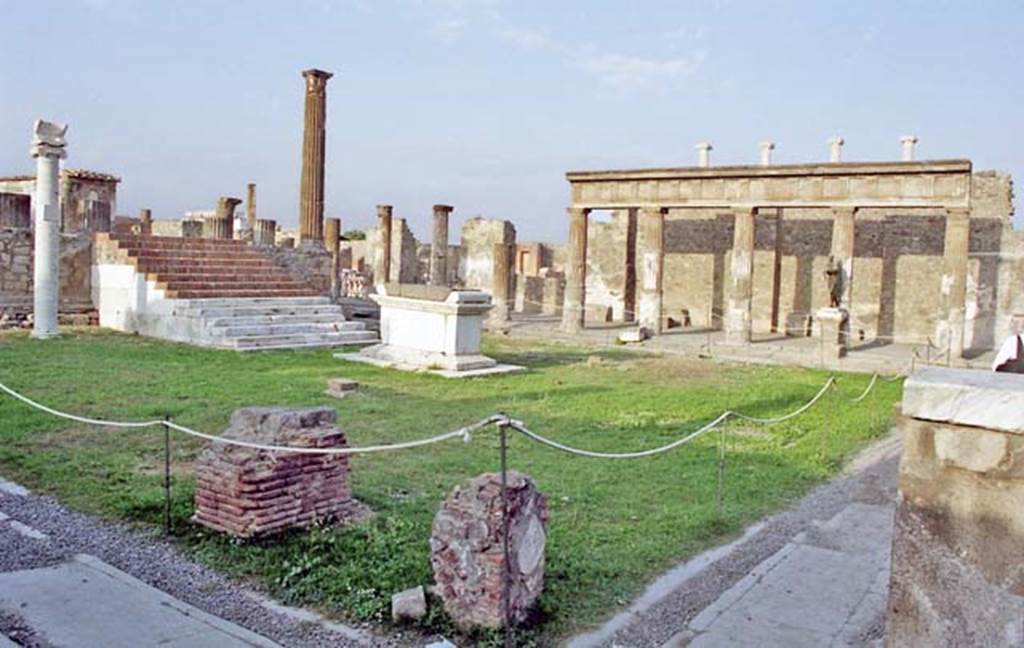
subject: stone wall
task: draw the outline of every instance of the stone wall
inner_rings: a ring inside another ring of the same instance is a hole
[[[928,368],[911,375],[904,388],[902,429],[904,442],[892,554],[892,566],[886,643],[890,646],[1024,646],[1024,506],[1024,375],[1000,374],[980,371]]]
[[[418,281],[419,273],[417,251],[417,241],[409,228],[405,218],[393,218],[391,232],[391,247],[390,278],[391,282],[406,283],[426,283]]]
[[[462,227],[460,253],[458,274],[464,287],[491,292],[493,283],[494,245],[499,243],[512,244],[516,243],[516,229],[510,221],[491,219],[476,216],[466,221]]]
[[[31,230],[19,228],[0,228],[0,310],[7,309],[23,314],[31,311],[33,296],[33,259],[34,253],[33,236]],[[89,234],[63,234],[60,243],[60,312],[82,312],[92,309],[91,290],[91,274],[92,240]]]
[[[262,248],[279,264],[285,267],[291,276],[301,281],[305,281],[324,296],[330,296],[331,280],[331,256],[325,248],[310,247],[306,248],[298,247],[275,247]]]
[[[172,237],[181,237],[183,232],[182,220],[172,219],[153,219],[151,226],[151,233],[153,236]]]

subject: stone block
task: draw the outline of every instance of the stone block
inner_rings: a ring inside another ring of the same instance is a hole
[[[358,382],[350,379],[338,378],[328,379],[328,387],[325,393],[330,396],[337,398],[343,398],[356,392],[359,386]]]
[[[902,407],[904,415],[915,418],[998,430],[1024,435],[1024,375],[972,370],[935,367],[925,367],[915,372],[905,383]]]
[[[507,499],[509,539],[509,563],[505,562],[503,549],[504,525],[499,474],[489,473],[478,476],[456,487],[446,500],[434,520],[430,542],[432,565],[438,594],[448,612],[459,627],[466,629],[474,627],[498,628],[503,626],[506,590],[512,623],[519,623],[525,620],[543,588],[544,560],[548,511],[546,499],[527,476],[510,470],[507,474]]]
[[[423,586],[419,586],[414,588],[397,593],[392,596],[391,607],[393,622],[398,623],[410,621],[418,621],[425,617],[427,612],[427,606],[425,592]]]

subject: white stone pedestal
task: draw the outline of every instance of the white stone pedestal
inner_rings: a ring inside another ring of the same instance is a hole
[[[426,371],[447,377],[466,377],[525,371],[523,366],[503,365],[479,352],[483,317],[492,307],[490,296],[480,291],[451,291],[446,287],[388,284],[380,287],[380,293],[369,297],[381,307],[381,344],[368,347],[357,353],[336,354],[336,358],[413,371]]]
[[[819,322],[821,339],[825,358],[839,359],[847,354],[849,335],[849,314],[844,308],[821,308],[816,315]]]

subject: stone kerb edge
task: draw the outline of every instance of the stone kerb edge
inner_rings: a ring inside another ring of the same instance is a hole
[[[979,370],[927,367],[917,371],[908,378],[904,385],[902,408],[903,414],[913,418],[959,425],[984,428],[1016,434],[1024,434],[1024,375],[992,372]]]

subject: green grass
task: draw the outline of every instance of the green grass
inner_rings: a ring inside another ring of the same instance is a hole
[[[698,360],[641,356],[621,349],[596,351],[487,339],[485,351],[505,361],[529,366],[526,374],[456,381],[341,362],[328,351],[248,353],[207,350],[93,330],[75,330],[45,343],[18,333],[0,334],[0,381],[44,403],[83,415],[121,419],[172,417],[179,423],[214,433],[223,430],[233,409],[251,405],[333,405],[352,445],[401,442],[451,430],[498,411],[507,412],[536,431],[567,444],[604,451],[637,450],[668,443],[730,408],[762,417],[789,412],[813,396],[829,374],[805,369],[725,366]],[[514,435],[510,442],[510,466],[533,477],[551,507],[545,591],[541,599],[540,620],[526,635],[542,644],[593,626],[639,593],[647,581],[676,562],[736,534],[746,524],[778,508],[836,472],[848,456],[884,430],[901,385],[880,381],[878,390],[857,406],[833,391],[808,412],[774,428],[728,425],[724,516],[716,516],[717,433],[658,457],[614,462],[569,456]],[[434,513],[451,488],[466,479],[499,468],[497,433],[489,430],[466,444],[458,440],[416,450],[354,457],[352,479],[355,496],[378,512],[373,520],[350,529],[321,529],[253,543],[233,543],[190,524],[193,488],[190,463],[202,443],[175,435],[173,510],[177,539],[188,552],[235,577],[257,580],[288,602],[312,606],[343,618],[385,621],[391,593],[431,581],[427,542]],[[162,431],[96,429],[53,418],[0,395],[0,474],[56,496],[72,508],[157,528],[162,517]],[[323,396],[326,379],[343,376],[361,381],[360,392],[340,402]],[[870,377],[843,374],[839,385],[847,397],[860,393]],[[432,614],[427,626],[451,632],[444,614]]]

